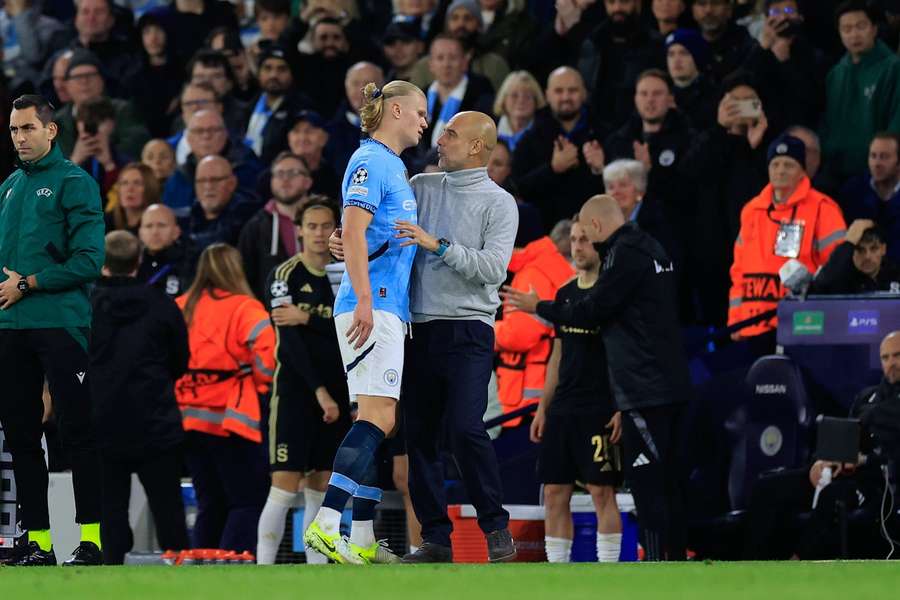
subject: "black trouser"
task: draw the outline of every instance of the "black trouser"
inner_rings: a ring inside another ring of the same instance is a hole
[[[125,554],[133,547],[133,537],[129,522],[129,508],[132,473],[136,473],[145,491],[153,518],[160,547],[166,550],[181,550],[189,547],[180,482],[182,465],[180,452],[175,447],[159,452],[148,452],[145,456],[135,457],[121,456],[101,451],[103,485],[101,530],[104,564],[122,564]]]
[[[268,467],[263,446],[235,435],[223,437],[191,431],[186,434],[185,458],[193,483],[198,505],[197,516],[193,531],[193,544],[195,548],[216,548],[254,552],[257,544],[257,526],[269,489]]]
[[[625,477],[634,499],[646,560],[685,560],[686,530],[682,480],[683,476],[682,464],[678,457],[679,437],[683,405],[677,404],[634,410],[623,411],[622,417]]]
[[[48,501],[48,476],[41,446],[43,405],[42,401],[43,383],[47,378],[63,446],[71,458],[76,513],[75,520],[79,523],[94,523],[100,521],[100,469],[92,425],[87,348],[89,329],[51,329],[0,330],[0,380],[5,388],[0,396],[0,418],[12,458],[17,488],[17,500],[22,508],[22,526],[30,531],[50,528]]]
[[[413,336],[406,346],[401,409],[409,459],[409,486],[412,503],[422,527],[422,540],[450,547],[452,525],[447,513],[443,466],[440,457],[440,444],[444,432],[458,465],[469,496],[477,512],[479,527],[486,533],[507,528],[509,516],[502,506],[502,489],[497,458],[483,422],[493,358],[494,332],[486,323],[474,321],[435,321],[412,325]]]

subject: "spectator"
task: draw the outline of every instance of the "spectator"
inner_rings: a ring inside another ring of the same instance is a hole
[[[855,177],[848,182],[841,191],[840,198],[845,217],[849,221],[860,219],[868,219],[877,223],[886,236],[889,255],[895,260],[900,260],[900,151],[900,136],[893,133],[883,132],[875,135],[869,146],[867,173]]]
[[[0,33],[4,42],[3,61],[5,73],[13,73],[8,85],[11,97],[17,97],[23,87],[31,88],[38,79],[49,56],[53,49],[50,44],[52,40],[62,29],[62,24],[55,19],[42,13],[41,3],[34,0],[8,0],[4,5],[7,26]]]
[[[110,83],[110,95],[119,96],[125,92],[119,86],[136,69],[137,57],[129,40],[122,36],[121,32],[115,31],[115,19],[112,0],[80,0],[76,4],[76,13],[73,23],[53,36],[50,43],[55,51],[70,48],[74,50],[80,49],[87,50],[95,57],[98,63],[98,71],[102,71]]]
[[[745,28],[738,25],[733,21],[733,7],[732,0],[694,0],[691,7],[693,18],[711,49],[711,72],[717,81],[722,81],[741,66],[753,50],[756,44]]]
[[[515,197],[517,195],[512,193],[508,187],[514,187],[511,176],[512,170],[512,154],[506,142],[502,140],[498,140],[497,144],[492,152],[487,166],[488,174],[491,180],[508,191]]]
[[[640,73],[652,68],[665,68],[665,50],[662,36],[642,26],[639,19],[640,5],[639,0],[603,0],[608,16],[584,41],[581,45],[578,67],[586,83],[591,99],[592,107],[596,115],[604,115],[613,126],[626,122],[632,110],[629,98]]]
[[[288,132],[287,139],[287,145],[290,152],[299,156],[305,161],[312,178],[312,193],[322,194],[332,198],[339,197],[341,180],[333,168],[324,157],[324,151],[329,139],[327,125],[320,115],[312,111],[302,111],[295,116],[293,125]]]
[[[888,247],[883,233],[873,221],[866,219],[860,219],[852,222],[848,229],[843,243],[839,245],[816,275],[809,289],[810,294],[860,294],[881,291],[900,293],[900,269],[895,262],[886,256]]]
[[[241,228],[259,207],[256,201],[238,188],[238,182],[228,161],[221,156],[209,155],[199,161],[195,180],[196,198],[187,216],[179,219],[179,227],[188,235],[199,252],[214,243],[237,244]]]
[[[754,46],[743,67],[754,74],[761,85],[760,93],[770,106],[768,117],[774,131],[781,131],[790,124],[816,125],[822,108],[824,69],[820,68],[815,50],[802,30],[804,20],[797,0],[766,0],[767,15],[762,28],[759,44]]]
[[[77,137],[69,159],[92,175],[100,187],[104,200],[117,179],[119,168],[127,162],[123,153],[112,141],[115,125],[115,109],[110,100],[104,97],[99,97],[82,102],[75,122]]]
[[[630,159],[618,159],[605,166],[603,170],[603,182],[607,193],[615,199],[621,209],[626,222],[634,220],[643,231],[649,234],[669,252],[673,250],[678,251],[681,259],[680,248],[674,243],[674,233],[671,225],[666,219],[659,199],[647,194],[647,168],[641,161]]]
[[[819,137],[815,132],[808,128],[800,125],[796,125],[789,128],[784,132],[799,139],[803,142],[806,152],[806,160],[805,165],[807,174],[814,183],[823,180],[827,181],[821,168],[822,164],[821,146]]]
[[[141,153],[141,161],[152,169],[161,190],[164,186],[166,181],[175,171],[176,165],[174,149],[164,139],[153,139],[146,143]]]
[[[273,375],[275,337],[265,308],[254,298],[244,276],[239,252],[226,244],[213,244],[201,254],[195,279],[186,293],[177,299],[188,328],[190,359],[187,372],[176,384],[176,395],[182,414],[182,424],[186,433],[185,458],[197,497],[198,511],[193,533],[193,547],[218,548],[239,551],[255,551],[257,524],[268,489],[266,466],[261,449],[260,406],[257,390],[270,384]],[[219,159],[221,166],[227,169],[227,161]]]
[[[331,114],[340,102],[343,95],[343,85],[347,71],[356,61],[366,58],[353,48],[342,23],[335,19],[323,18],[310,27],[314,53],[307,55],[302,55],[299,62],[300,88],[312,102],[312,106],[321,114]]]
[[[415,24],[419,32],[419,36],[423,39],[430,39],[437,33],[436,29],[436,25],[441,24],[442,19],[436,17],[437,0],[396,0],[394,22],[409,22]]]
[[[272,45],[266,48],[260,57],[258,77],[261,93],[255,101],[246,129],[246,142],[262,160],[265,164],[269,164],[274,156],[284,149],[284,142],[288,128],[288,119],[310,106],[309,99],[294,90],[295,79],[285,50],[279,46]]]
[[[717,87],[705,72],[710,58],[709,48],[707,43],[697,31],[682,29],[671,33],[666,37],[667,57],[667,72],[674,85],[673,91],[675,106],[690,119],[691,125],[698,131],[704,131],[714,126],[718,96]]]
[[[291,11],[291,2],[288,0],[256,0],[254,3],[255,20],[259,30],[259,40],[272,43],[277,42],[280,37],[288,26],[290,21]]]
[[[195,54],[211,31],[219,27],[225,27],[231,30],[238,30],[238,24],[235,12],[234,5],[226,0],[174,0],[170,5],[155,10],[159,17],[169,23],[175,55],[184,61]]]
[[[509,413],[530,404],[537,404],[540,400],[544,387],[547,365],[552,348],[552,325],[540,322],[524,312],[506,311],[501,319],[495,322],[495,350],[498,354],[498,365],[496,369],[499,400],[504,413]],[[515,248],[507,270],[514,274],[510,286],[521,291],[534,290],[541,299],[553,299],[557,292],[576,273],[549,236],[544,236],[521,247]],[[520,417],[503,423],[503,427],[516,427],[521,421]]]
[[[48,61],[49,73],[46,73],[47,68],[39,83],[38,87],[43,96],[49,99],[52,105],[57,106],[62,106],[72,101],[67,89],[66,82],[66,73],[70,61],[74,53],[72,50],[66,50],[56,55],[56,57]]]
[[[65,155],[70,157],[76,143],[77,132],[74,116],[88,100],[97,100],[105,96],[105,81],[100,62],[90,51],[78,50],[73,53],[66,72],[66,89],[71,98],[71,102],[58,109],[54,117],[61,129],[56,141]],[[115,114],[115,124],[111,136],[112,145],[128,156],[138,156],[149,135],[131,102],[118,99],[111,99]]]
[[[188,239],[183,238],[174,213],[170,208],[162,204],[152,204],[146,208],[141,218],[139,235],[143,248],[137,279],[164,292],[173,299],[185,292],[194,276],[193,264],[195,256],[193,247]]]
[[[523,69],[531,56],[531,47],[538,33],[538,24],[528,10],[509,0],[479,0],[480,16],[483,25],[477,44],[486,51],[500,55],[511,68]]]
[[[584,201],[602,187],[603,150],[598,141],[607,132],[595,124],[586,106],[586,92],[583,81],[578,72],[569,67],[561,67],[552,73],[548,80],[546,94],[548,107],[536,113],[534,125],[519,142],[513,156],[513,178],[524,199],[541,210],[546,232],[558,221],[573,214]]]
[[[359,111],[364,104],[363,89],[367,83],[373,82],[380,88],[384,85],[385,79],[381,68],[371,62],[359,62],[352,66],[347,72],[344,83],[345,97],[338,107],[331,120],[327,125],[328,141],[325,151],[325,155],[336,173],[343,173],[352,154],[359,146],[361,134]]]
[[[847,51],[843,58],[829,71],[826,82],[826,108],[822,135],[824,160],[842,181],[864,170],[868,144],[876,132],[884,130],[900,133],[900,58],[878,39],[877,14],[871,4],[863,0],[849,0],[840,5],[837,11],[837,23],[842,42]]]
[[[393,22],[387,28],[382,38],[382,49],[387,61],[389,68],[387,80],[403,80],[408,81],[412,79],[417,63],[424,53],[425,46],[420,36],[417,25],[411,22]]]
[[[798,259],[812,274],[824,264],[846,233],[846,227],[839,207],[832,199],[812,188],[805,170],[805,149],[802,140],[783,134],[770,144],[768,151],[769,184],[741,211],[741,228],[734,246],[734,261],[731,268],[732,289],[729,295],[729,326],[775,308],[786,292],[780,281],[778,271],[788,259]],[[773,333],[778,321],[774,316],[733,334],[734,339],[742,339]]]
[[[224,28],[218,28],[211,32],[208,41],[208,47],[225,55],[228,60],[235,78],[235,87],[231,90],[234,97],[243,102],[249,104],[258,93],[258,85],[250,66],[247,52],[244,47],[238,32]]]
[[[238,247],[242,255],[244,268],[250,286],[258,298],[265,298],[265,282],[273,268],[299,252],[294,223],[294,219],[297,208],[307,197],[313,182],[308,165],[301,157],[284,151],[273,162],[270,174],[272,199],[243,226],[239,238]]]
[[[111,202],[107,205],[105,219],[107,232],[119,230],[125,230],[137,236],[141,225],[141,218],[144,211],[147,207],[160,201],[161,189],[152,169],[142,163],[133,162],[124,166],[119,172],[115,186],[116,196],[115,202]]]
[[[200,49],[192,58],[187,67],[187,76],[192,84],[206,83],[212,86],[222,107],[222,115],[229,132],[235,135],[241,135],[244,130],[250,107],[245,103],[235,98],[233,92],[237,83],[228,58],[223,53],[213,50]]]
[[[736,73],[723,83],[724,94],[718,106],[716,126],[700,134],[682,161],[682,173],[692,181],[696,196],[696,220],[685,250],[694,273],[693,285],[697,291],[699,310],[698,318],[701,323],[723,327],[727,320],[727,300],[730,287],[729,269],[733,261],[734,241],[739,233],[742,207],[766,184],[766,140],[768,129],[766,106],[760,105],[758,117],[742,116],[739,102],[760,102],[753,82],[741,73]]]
[[[173,384],[186,372],[189,357],[188,336],[183,317],[174,302],[158,291],[147,287],[135,278],[140,260],[140,241],[127,231],[107,233],[103,274],[92,294],[93,321],[90,346],[91,400],[102,468],[102,500],[101,533],[104,564],[122,564],[126,553],[132,549],[133,537],[129,522],[129,501],[133,474],[137,474],[147,496],[158,542],[164,549],[177,551],[189,547],[181,489],[182,459],[180,449],[184,436]]]
[[[211,84],[205,83],[187,83],[182,89],[179,102],[181,110],[180,119],[176,119],[175,134],[166,140],[175,150],[176,163],[179,167],[185,164],[191,151],[185,133],[185,128],[195,113],[201,110],[212,110],[221,114],[223,109],[221,101]]]
[[[186,136],[191,152],[185,164],[174,172],[165,185],[163,195],[164,203],[177,210],[191,205],[194,198],[194,180],[196,167],[200,160],[208,156],[217,155],[227,158],[241,188],[246,190],[251,196],[263,167],[259,160],[249,148],[236,139],[230,139],[221,115],[211,110],[202,110],[192,115]]]
[[[429,68],[435,79],[427,89],[429,127],[422,138],[420,149],[423,153],[430,148],[436,147],[437,140],[452,117],[459,112],[473,110],[490,114],[493,100],[493,88],[488,80],[469,71],[469,59],[460,40],[447,34],[440,34],[435,38],[430,47]]]
[[[499,119],[498,126],[498,136],[508,147],[509,151],[514,151],[518,142],[533,125],[536,112],[546,106],[545,98],[538,83],[531,74],[526,71],[517,71],[509,74],[500,87],[493,106],[493,114]]]
[[[667,36],[677,30],[681,26],[687,25],[686,21],[689,21],[689,16],[687,12],[685,0],[652,0],[651,7],[651,11],[652,17],[651,24],[655,30],[659,32],[662,36]]]

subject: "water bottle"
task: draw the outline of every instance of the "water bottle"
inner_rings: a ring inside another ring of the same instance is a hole
[[[822,469],[819,481],[816,487],[812,505],[812,508],[815,509],[817,505],[820,493],[826,487],[832,482],[832,470],[831,466],[827,466]]]

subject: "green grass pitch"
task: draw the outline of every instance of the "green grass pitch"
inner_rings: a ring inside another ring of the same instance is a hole
[[[26,569],[0,568],[0,597],[12,600],[59,600],[92,599],[153,600],[206,599],[222,600],[337,599],[369,600],[390,599],[516,600],[529,598],[621,600],[672,598],[730,600],[750,599],[789,600],[836,598],[847,600],[896,598],[900,585],[900,564],[893,562],[792,563],[579,564],[443,565],[354,567],[350,566],[202,567],[101,567],[89,569],[39,568]]]

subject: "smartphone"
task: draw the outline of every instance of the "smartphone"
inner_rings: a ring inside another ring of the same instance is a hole
[[[798,20],[791,20],[786,26],[776,31],[776,35],[780,37],[790,38],[799,35],[803,31],[804,27],[803,22]]]
[[[738,108],[738,115],[740,118],[751,119],[759,119],[762,114],[762,110],[761,101],[757,99],[748,99],[744,100],[738,100],[735,102]]]

